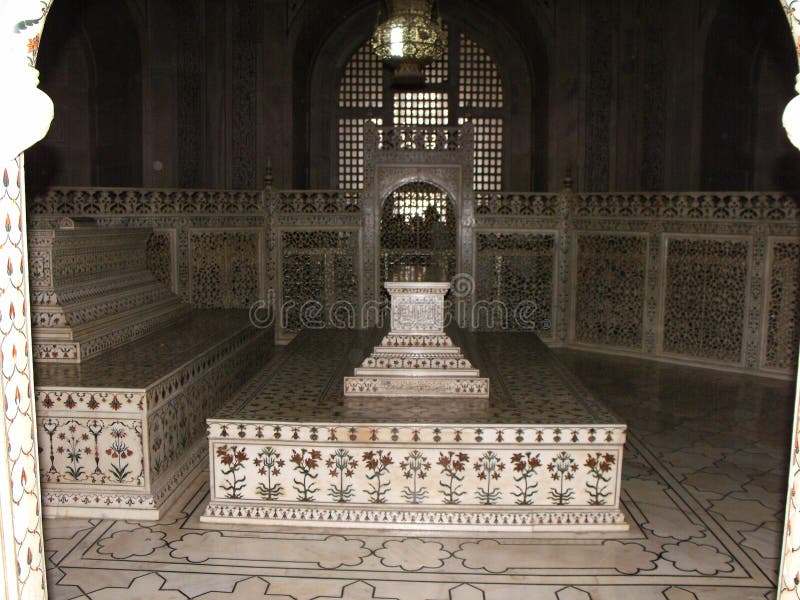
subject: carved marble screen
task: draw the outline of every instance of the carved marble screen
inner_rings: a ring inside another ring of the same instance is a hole
[[[553,317],[555,282],[556,236],[554,232],[504,232],[478,231],[476,235],[475,302],[472,311],[472,325],[477,328],[491,330],[534,330],[542,339],[549,340],[553,338]]]
[[[359,231],[351,229],[318,229],[314,230],[285,230],[278,233],[282,252],[281,281],[282,300],[281,331],[296,332],[303,328],[337,327],[342,328],[356,327],[360,304],[360,287],[359,282],[360,248]]]
[[[663,349],[665,353],[737,364],[743,363],[743,347],[747,306],[750,253],[749,239],[732,237],[675,237],[668,238],[665,274],[666,280],[663,305]]]
[[[396,188],[383,202],[381,213],[380,236],[380,281],[388,281],[396,270],[405,266],[425,267],[440,274],[442,280],[450,281],[455,275],[457,230],[456,215],[452,201],[444,190],[432,184],[424,182],[411,182]]]

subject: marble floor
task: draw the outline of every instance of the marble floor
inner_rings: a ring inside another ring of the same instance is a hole
[[[453,536],[431,535],[401,536],[391,531],[310,532],[293,529],[214,526],[198,521],[207,500],[207,472],[197,469],[166,516],[158,522],[65,519],[44,521],[50,598],[132,599],[239,598],[341,600],[473,600],[554,599],[561,600],[736,599],[774,598],[778,570],[792,410],[793,385],[787,382],[561,349],[556,354],[600,398],[630,426],[623,469],[623,507],[632,529],[624,535]]]

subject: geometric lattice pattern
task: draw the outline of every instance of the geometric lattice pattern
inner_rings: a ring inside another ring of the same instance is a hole
[[[502,186],[503,128],[504,90],[498,68],[486,51],[462,33],[448,31],[445,26],[446,37],[458,42],[460,48],[454,57],[446,51],[442,57],[424,69],[426,80],[426,91],[396,91],[391,89],[390,80],[383,75],[383,66],[372,51],[368,41],[352,55],[340,78],[337,108],[338,189],[363,189],[363,125],[368,119],[380,125],[423,127],[444,127],[458,122],[459,126],[469,121],[473,122],[475,143],[474,188],[481,191],[498,191]]]
[[[355,52],[346,66],[339,86],[339,108],[371,108],[378,109],[383,106],[383,66],[380,60],[372,50],[370,43],[365,43]]]
[[[748,271],[749,242],[736,240],[674,238],[669,240],[667,250],[666,288],[664,306],[664,326],[663,351],[719,361],[738,363],[742,360],[742,352]]]
[[[394,98],[394,126],[448,126],[448,93],[436,92],[396,92]]]
[[[474,147],[474,164],[473,169],[474,189],[481,192],[492,191],[498,191],[502,189],[503,140],[503,119],[499,117],[479,117],[465,118],[461,117],[459,121],[460,126],[470,121],[473,125]]]
[[[503,85],[496,65],[486,51],[462,33],[460,39],[459,88],[459,108],[503,108]]]
[[[369,120],[380,126],[383,120],[379,118],[368,119],[358,118],[339,118],[338,123],[338,137],[339,143],[338,166],[338,189],[362,189],[364,184],[364,123]]]
[[[579,235],[576,282],[575,323],[575,338],[578,342],[635,348],[641,348],[645,289],[647,239],[641,236]]]
[[[766,332],[765,367],[794,370],[797,366],[798,358],[797,354],[800,341],[800,327],[798,327],[798,311],[800,307],[800,273],[797,268],[800,263],[800,243],[793,241],[782,241],[772,244],[771,269],[769,275],[768,302]]]
[[[476,235],[477,251],[475,280],[476,300],[472,325],[481,329],[535,330],[542,339],[552,338],[552,322],[554,279],[555,237],[551,234],[529,233],[481,233]]]

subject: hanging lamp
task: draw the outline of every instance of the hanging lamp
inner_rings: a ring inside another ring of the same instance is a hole
[[[446,45],[446,39],[441,22],[441,18],[433,19],[433,0],[386,0],[388,18],[377,26],[371,40],[373,50],[380,59],[394,70],[394,85],[400,87],[418,87],[423,85],[425,80],[422,68],[443,55]]]

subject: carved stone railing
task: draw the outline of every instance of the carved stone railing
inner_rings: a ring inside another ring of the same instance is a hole
[[[761,220],[770,221],[787,220],[796,221],[800,215],[800,202],[797,197],[789,194],[776,194],[727,192],[670,193],[648,193],[602,195],[596,194],[583,195],[577,194],[571,204],[572,208],[571,212],[574,217],[609,217],[672,219],[688,219]]]
[[[365,143],[367,147],[390,151],[402,150],[419,151],[459,151],[472,146],[473,128],[469,123],[459,127],[401,126],[378,127],[368,122],[365,128]]]
[[[41,195],[34,196],[28,203],[28,213],[31,218],[41,215],[67,214],[77,216],[89,216],[179,214],[211,214],[220,215],[259,214],[265,212],[265,197],[262,191],[240,190],[203,190],[71,187],[67,188],[54,188]]]

